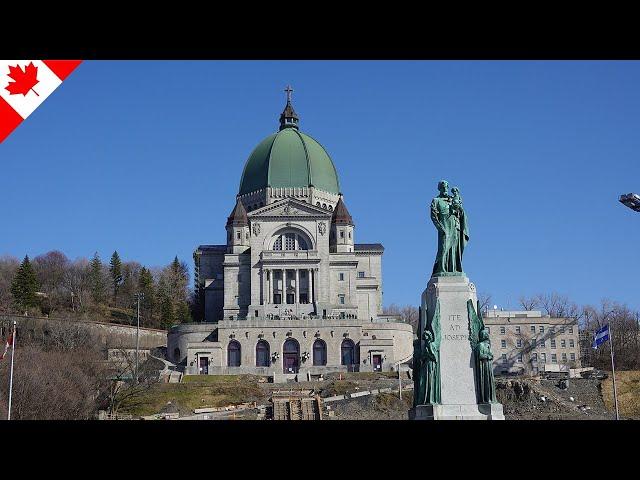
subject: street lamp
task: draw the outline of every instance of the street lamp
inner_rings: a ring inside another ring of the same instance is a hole
[[[628,193],[628,194],[620,196],[619,201],[623,204],[636,212],[640,212],[640,195],[633,193]]]
[[[136,341],[136,346],[135,369],[135,380],[137,384],[138,382],[139,355],[139,339],[140,317],[140,301],[144,299],[144,293],[137,293],[133,295],[135,296],[137,303],[137,318]]]

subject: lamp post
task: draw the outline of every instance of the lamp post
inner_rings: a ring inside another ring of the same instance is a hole
[[[135,368],[135,383],[138,383],[139,354],[139,339],[140,317],[140,302],[144,297],[144,293],[137,293],[133,295],[136,297],[137,305],[137,318],[136,341],[136,345]]]
[[[623,204],[636,212],[640,212],[640,195],[633,193],[629,193],[620,196],[619,201]]]

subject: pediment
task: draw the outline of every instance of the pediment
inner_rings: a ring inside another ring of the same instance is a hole
[[[270,217],[283,218],[297,218],[304,217],[323,218],[331,218],[332,212],[310,204],[305,202],[290,198],[286,198],[260,208],[247,214],[250,219]]]

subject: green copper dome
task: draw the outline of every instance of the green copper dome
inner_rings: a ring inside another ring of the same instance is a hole
[[[315,139],[299,131],[297,125],[297,117],[291,108],[291,114],[285,109],[281,118],[281,124],[280,131],[264,139],[252,152],[245,165],[240,184],[239,195],[245,194],[268,187],[307,187],[311,186],[335,194],[339,193],[339,183],[336,169],[331,159],[324,148]],[[291,106],[288,101],[287,108]]]

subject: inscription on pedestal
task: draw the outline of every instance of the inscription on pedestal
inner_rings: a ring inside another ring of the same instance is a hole
[[[461,333],[467,331],[467,326],[463,322],[467,319],[463,319],[461,315],[449,315],[449,322],[451,322],[449,326],[449,331],[443,334],[443,340],[468,341],[469,337],[468,333]]]

